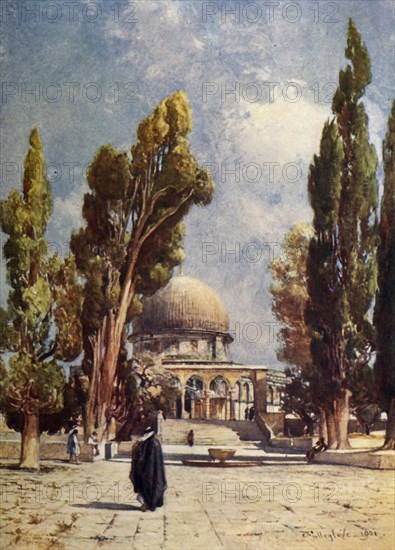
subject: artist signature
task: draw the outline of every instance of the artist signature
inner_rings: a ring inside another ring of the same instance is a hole
[[[326,539],[332,541],[342,539],[344,540],[350,538],[357,538],[361,540],[366,540],[370,538],[378,537],[377,531],[371,528],[367,529],[354,530],[350,531],[346,528],[340,529],[305,529],[301,531],[302,537],[306,539]]]

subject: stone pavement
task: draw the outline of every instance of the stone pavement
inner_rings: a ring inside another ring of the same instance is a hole
[[[265,465],[245,468],[202,468],[183,466],[182,458],[206,459],[208,447],[164,446],[168,486],[163,507],[153,512],[141,513],[128,479],[129,459],[120,458],[76,466],[60,462],[43,462],[41,473],[29,473],[10,468],[1,469],[1,515],[0,548],[72,550],[115,549],[169,549],[254,549],[310,549],[391,550],[395,549],[394,526],[394,472],[350,467],[305,463],[301,454],[266,453],[250,443],[238,449],[235,459],[265,459]]]

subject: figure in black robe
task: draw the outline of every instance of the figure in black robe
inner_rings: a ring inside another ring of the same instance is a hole
[[[147,428],[144,435],[134,446],[132,450],[132,463],[130,475],[130,479],[134,487],[134,491],[139,495],[138,499],[141,503],[143,512],[147,509],[153,511],[158,507],[163,506],[164,498],[164,493],[167,487],[163,456],[160,441],[151,428]]]
[[[194,431],[192,430],[191,429],[187,435],[187,442],[191,448],[194,444]]]
[[[306,456],[307,462],[311,462],[315,459],[314,458],[317,453],[326,451],[328,447],[327,446],[323,437],[320,437],[319,439],[312,448],[307,451]]]

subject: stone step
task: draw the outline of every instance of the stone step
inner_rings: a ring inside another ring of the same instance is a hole
[[[163,424],[163,435],[162,439],[164,444],[186,444],[187,433],[192,429],[194,432],[194,440],[196,445],[214,445],[218,446],[231,445],[240,445],[241,441],[237,434],[230,427],[220,424],[215,424],[208,421],[188,420],[178,420],[168,419]]]
[[[219,447],[238,447],[244,445],[246,441],[255,442],[261,441],[261,433],[258,426],[254,422],[240,421],[215,421],[184,419],[168,419],[162,423],[162,443],[166,445],[187,445],[187,435],[190,430],[194,430],[194,441],[195,445]],[[117,456],[130,456],[132,446],[134,442],[120,442]]]

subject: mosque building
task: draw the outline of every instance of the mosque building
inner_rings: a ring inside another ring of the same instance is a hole
[[[245,419],[245,409],[254,406],[254,410],[263,414],[279,412],[280,407],[281,393],[286,377],[282,372],[271,370],[262,365],[248,365],[235,363],[229,359],[229,348],[233,340],[229,332],[229,322],[227,310],[218,294],[206,284],[194,278],[180,274],[173,277],[167,285],[151,297],[144,300],[144,310],[134,324],[133,333],[129,338],[136,353],[150,352],[160,355],[163,366],[172,373],[174,384],[180,388],[180,394],[174,414],[177,418],[232,420]]]

